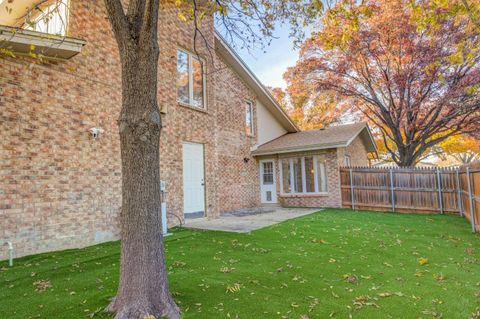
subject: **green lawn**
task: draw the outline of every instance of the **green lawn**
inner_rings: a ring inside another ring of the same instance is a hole
[[[392,214],[329,209],[318,213],[247,234],[175,229],[173,236],[166,238],[166,245],[171,289],[186,318],[350,318],[480,318],[480,236],[472,234],[466,220],[456,216]],[[4,261],[0,263],[0,318],[110,318],[101,312],[115,292],[118,278],[119,243],[113,242],[83,249],[44,254],[18,259],[14,268],[9,269]]]

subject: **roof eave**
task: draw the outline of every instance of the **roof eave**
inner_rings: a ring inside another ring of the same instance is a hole
[[[252,152],[252,156],[256,156],[273,155],[280,154],[293,153],[310,151],[323,150],[340,148],[347,147],[347,143],[343,143],[343,144],[321,145],[322,146],[318,145],[309,146],[294,148],[289,148],[277,149],[265,151],[260,151],[256,150]]]

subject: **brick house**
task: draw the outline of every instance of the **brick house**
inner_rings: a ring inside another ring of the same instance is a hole
[[[27,9],[35,0],[16,0],[11,14],[4,14],[8,1],[0,2],[0,180],[0,245],[7,241],[13,242],[17,256],[72,247],[80,247],[118,238],[118,214],[121,202],[121,168],[117,120],[121,103],[121,84],[119,55],[102,0],[63,1],[64,6],[53,8],[51,2],[42,2],[43,13],[27,17],[36,24],[25,24]],[[161,177],[165,187],[164,197],[168,207],[170,225],[192,216],[216,217],[224,212],[241,208],[280,204],[288,206],[340,206],[340,195],[338,166],[343,164],[368,165],[367,153],[376,151],[368,127],[361,123],[302,133],[245,64],[214,30],[213,19],[205,19],[203,29],[213,53],[201,42],[197,48],[198,56],[193,53],[192,26],[180,21],[174,8],[163,7],[160,14],[159,33],[160,56],[159,60],[158,99],[162,114],[163,127],[161,139]],[[6,257],[5,251],[0,249],[0,260]],[[44,14],[49,14],[54,17],[45,21]]]

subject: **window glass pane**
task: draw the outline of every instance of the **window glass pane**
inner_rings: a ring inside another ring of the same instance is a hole
[[[299,193],[303,192],[302,181],[301,159],[302,158],[296,158],[294,159],[293,160],[293,168],[294,174],[293,179],[295,192]]]
[[[245,108],[246,108],[245,112],[246,116],[246,133],[249,135],[253,135],[253,118],[252,105],[250,102],[246,102]]]
[[[315,192],[315,180],[314,182],[315,177],[314,162],[313,157],[305,157],[305,163],[306,183],[306,192]]]
[[[318,182],[319,192],[327,192],[327,180],[326,167],[326,163],[324,159],[320,158],[318,160],[317,174],[318,172]]]
[[[271,162],[264,162],[263,165],[263,177],[262,175],[263,180],[263,184],[266,185],[273,184],[273,163]]]
[[[203,109],[204,103],[204,99],[203,92],[204,94],[203,81],[203,76],[202,63],[196,57],[192,56],[193,88],[193,98],[192,105],[198,107],[202,107]]]
[[[188,54],[182,51],[178,50],[177,53],[177,98],[179,102],[189,103],[189,73],[188,71],[189,67],[188,58]]]
[[[283,192],[286,193],[291,193],[292,189],[291,190],[290,177],[290,170],[289,161],[288,159],[286,160],[282,160],[281,163],[282,174]]]

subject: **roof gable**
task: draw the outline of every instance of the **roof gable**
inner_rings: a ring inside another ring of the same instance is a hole
[[[244,62],[238,55],[216,31],[215,38],[215,50],[224,60],[227,64],[231,66],[234,70],[246,83],[255,93],[260,101],[272,114],[279,123],[289,132],[299,132],[300,130],[289,116],[285,112],[278,103]]]

